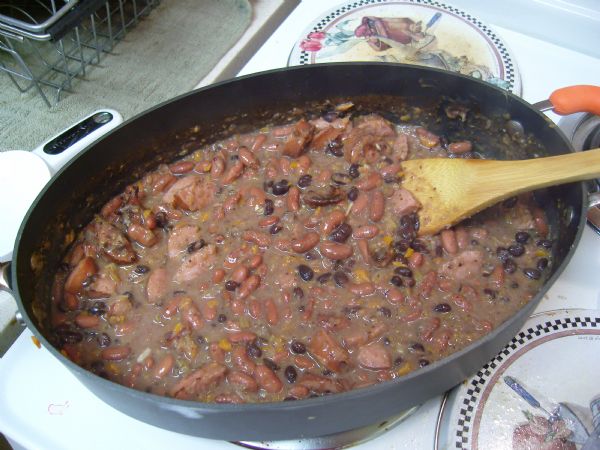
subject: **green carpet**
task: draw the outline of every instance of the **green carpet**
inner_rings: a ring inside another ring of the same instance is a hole
[[[22,95],[4,72],[0,72],[0,151],[13,150],[31,150],[52,136],[98,108],[114,108],[126,119],[156,104],[190,90],[207,74],[221,58],[238,40],[250,23],[252,12],[248,0],[162,0],[160,4],[135,26],[114,48],[111,54],[105,54],[98,65],[88,66],[85,79],[74,79],[72,92],[65,92],[58,103],[51,108],[47,107],[40,96],[33,89]]]

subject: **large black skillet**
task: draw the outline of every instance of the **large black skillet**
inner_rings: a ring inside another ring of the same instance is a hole
[[[570,259],[585,223],[584,206],[585,192],[582,184],[566,185],[539,193],[538,199],[547,212],[552,230],[554,262],[544,286],[530,303],[486,337],[445,359],[398,379],[355,391],[305,400],[263,404],[207,404],[161,397],[123,387],[83,370],[64,357],[51,345],[46,313],[53,274],[75,232],[88,222],[101,205],[147,170],[228,134],[253,128],[269,121],[278,122],[322,108],[326,99],[354,98],[358,113],[370,110],[382,112],[391,120],[423,125],[454,140],[471,139],[480,153],[489,158],[510,159],[563,153],[571,146],[547,118],[518,97],[474,79],[437,70],[400,65],[351,63],[307,66],[273,71],[233,80],[196,91],[160,105],[128,121],[88,148],[58,173],[34,202],[21,227],[13,253],[12,284],[19,308],[27,325],[47,349],[87,387],[105,402],[132,417],[172,431],[211,438],[230,440],[276,440],[326,435],[379,422],[447,390],[477,371],[514,336]],[[466,120],[448,118],[445,109],[458,105],[469,107]],[[518,121],[526,131],[522,135],[510,120]],[[378,97],[361,98],[368,93]]]

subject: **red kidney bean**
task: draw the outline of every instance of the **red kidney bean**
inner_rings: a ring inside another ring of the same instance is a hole
[[[322,222],[320,227],[321,235],[327,236],[332,230],[345,221],[346,216],[344,212],[338,209],[331,212]]]
[[[258,169],[260,165],[259,161],[254,154],[245,147],[241,146],[238,152],[239,157],[243,164],[249,167],[254,169]]]
[[[121,346],[115,346],[103,349],[101,352],[101,358],[105,360],[114,361],[119,361],[124,359],[128,357],[131,351],[130,347],[126,345]]]
[[[77,325],[82,328],[93,328],[98,326],[100,322],[100,318],[98,316],[85,313],[81,313],[76,316],[74,320]]]
[[[236,266],[233,271],[230,278],[235,282],[238,284],[240,284],[245,280],[247,279],[250,274],[250,273],[249,269],[245,266],[240,264],[240,265]]]
[[[299,253],[304,253],[310,250],[316,246],[320,242],[320,237],[318,233],[314,232],[309,232],[304,234],[301,238],[297,239],[292,239],[291,244],[291,248],[294,252]]]
[[[242,282],[238,290],[238,299],[244,299],[247,297],[259,287],[261,281],[260,276],[253,274],[248,277],[247,279]]]
[[[242,238],[246,241],[254,243],[258,245],[259,247],[264,248],[269,247],[271,243],[271,236],[265,233],[253,230],[249,230],[242,233]]]
[[[298,212],[300,208],[300,189],[295,186],[291,186],[288,192],[287,199],[287,206],[288,210],[294,212]]]
[[[505,279],[505,272],[503,266],[501,264],[494,266],[494,269],[489,277],[490,281],[495,288],[499,288],[503,286]]]
[[[357,228],[353,231],[352,236],[355,239],[371,239],[379,234],[379,228],[374,225],[368,225]]]
[[[218,269],[214,270],[212,278],[213,283],[218,283],[222,282],[226,274],[224,269]]]
[[[469,235],[466,229],[462,226],[459,226],[454,229],[457,242],[458,248],[462,250],[466,249],[469,245],[470,244],[470,240]]]
[[[199,161],[194,167],[194,171],[198,173],[206,173],[210,172],[212,167],[212,163],[209,161]]]
[[[414,307],[412,311],[405,315],[401,317],[401,321],[407,323],[409,323],[418,320],[422,315],[422,308],[420,307]]]
[[[250,269],[256,269],[261,265],[263,261],[263,257],[259,254],[253,256],[249,259],[247,264]]]
[[[380,168],[380,173],[383,178],[385,179],[389,177],[396,176],[401,170],[401,166],[399,163],[395,163],[386,166],[381,169]]]
[[[364,211],[366,210],[369,205],[369,197],[363,192],[359,192],[358,196],[354,202],[353,202],[351,210],[351,215],[355,216],[360,214]]]
[[[123,202],[122,195],[117,195],[119,196],[114,197],[102,207],[100,213],[102,217],[107,218],[117,211],[121,206]]]
[[[252,375],[256,367],[256,365],[252,359],[248,356],[247,347],[245,346],[236,346],[232,352],[232,361],[234,365],[247,374]]]
[[[297,162],[300,170],[298,171],[302,174],[306,173],[308,171],[312,164],[312,162],[309,156],[305,155],[302,155],[296,160]]]
[[[217,343],[211,343],[208,348],[208,352],[210,356],[213,361],[219,364],[224,364],[226,355],[223,349],[221,349]]]
[[[460,294],[456,294],[451,297],[451,298],[454,304],[466,312],[470,312],[472,309],[472,304],[467,300],[466,300],[464,296]]]
[[[154,368],[153,373],[153,377],[158,379],[162,379],[170,374],[175,362],[174,356],[170,353],[168,353],[158,362]]]
[[[227,185],[238,179],[242,175],[244,168],[244,164],[240,161],[238,161],[225,173],[222,179],[222,184]]]
[[[139,224],[133,223],[128,227],[127,231],[127,235],[132,239],[146,247],[150,247],[157,243],[158,240],[155,234],[150,230]]]
[[[279,317],[277,307],[273,299],[269,298],[265,300],[265,305],[267,322],[271,325],[275,325],[278,323]]]
[[[375,285],[370,282],[365,282],[361,283],[348,283],[347,288],[354,294],[360,296],[367,296],[372,295],[375,291]]]
[[[173,316],[177,311],[180,303],[183,297],[177,296],[175,296],[168,301],[163,310],[163,316],[167,318],[169,318]]]
[[[434,332],[439,328],[441,324],[441,320],[437,317],[431,317],[426,320],[420,327],[420,336],[421,340],[426,341],[430,341],[433,337]]]
[[[212,159],[210,174],[211,172],[211,177],[214,179],[218,178],[224,173],[226,166],[225,160],[221,156],[217,156]]]
[[[252,299],[249,303],[248,307],[248,311],[250,315],[253,319],[258,320],[262,318],[262,305],[258,300],[254,299]]]
[[[262,219],[258,222],[258,226],[262,228],[267,228],[279,222],[280,221],[280,217],[273,215],[269,216]]]
[[[64,290],[69,293],[75,294],[81,291],[84,287],[83,285],[84,281],[97,272],[96,265],[93,258],[89,257],[86,257],[81,260],[71,272],[65,281]]]
[[[370,265],[372,261],[371,258],[370,252],[367,241],[363,239],[359,239],[358,241],[357,239],[357,246],[362,257],[363,261],[366,265]]]
[[[265,142],[267,138],[267,135],[263,134],[258,134],[254,140],[254,141],[251,147],[251,152],[255,152],[261,149]]]
[[[424,260],[424,255],[418,252],[414,252],[408,259],[408,264],[411,269],[414,269],[419,267],[423,264]]]
[[[244,192],[244,196],[247,197],[247,202],[248,206],[253,207],[257,205],[265,205],[267,199],[265,191],[255,186],[251,186]]]
[[[469,152],[472,150],[472,145],[470,141],[460,141],[462,142],[457,142],[449,144],[448,147],[448,151],[451,153],[457,154],[461,154]]]
[[[379,222],[383,217],[385,210],[385,199],[383,193],[379,190],[372,193],[371,202],[369,206],[369,217],[371,221],[375,222]]]
[[[239,192],[235,192],[235,193],[231,195],[224,201],[223,206],[222,205],[223,210],[226,214],[232,211],[238,203],[241,198],[241,194]]]
[[[283,387],[282,382],[272,370],[264,365],[257,365],[254,374],[259,385],[262,388],[269,393],[276,393],[281,391]]]
[[[180,161],[169,166],[169,170],[174,174],[182,174],[190,172],[194,167],[195,163],[191,161]]]
[[[357,188],[362,191],[369,191],[381,186],[383,180],[381,174],[377,172],[373,171],[364,177],[359,179],[356,184]]]
[[[420,143],[427,148],[431,148],[435,147],[439,145],[440,141],[438,136],[430,132],[424,128],[417,128],[415,131]]]
[[[230,371],[227,376],[227,382],[232,385],[246,392],[258,392],[258,384],[256,380],[251,376],[241,371]]]
[[[399,289],[395,288],[391,288],[389,289],[388,289],[385,295],[386,299],[392,304],[396,305],[402,303],[405,299],[404,295]]]
[[[353,248],[348,244],[344,244],[332,242],[322,242],[319,246],[319,250],[323,256],[329,259],[336,260],[340,260],[345,259],[353,255]]]
[[[193,329],[196,330],[202,327],[203,323],[201,314],[199,310],[191,298],[187,297],[181,300],[179,308],[183,321],[187,324]]]
[[[454,230],[450,229],[442,230],[440,234],[443,248],[448,254],[455,255],[458,251],[458,244]]]
[[[532,207],[531,212],[534,220],[534,224],[535,228],[538,233],[542,238],[546,238],[549,232],[549,228],[546,219],[544,211],[538,207]]]
[[[165,192],[177,181],[176,177],[169,173],[165,173],[160,176],[153,184],[151,188],[152,193]]]

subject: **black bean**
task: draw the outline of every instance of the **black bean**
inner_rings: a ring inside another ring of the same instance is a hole
[[[344,314],[350,318],[350,316],[356,316],[357,314],[362,308],[361,306],[356,305],[354,306],[348,307],[344,307],[343,310]]]
[[[397,275],[395,275],[390,279],[390,283],[398,287],[402,287],[404,283],[401,277]]]
[[[104,362],[99,360],[96,360],[91,363],[90,368],[92,372],[98,372],[102,370],[104,370]]]
[[[352,228],[349,224],[344,222],[335,228],[329,235],[329,239],[336,242],[341,243],[345,243],[352,233]]]
[[[263,214],[266,216],[273,214],[274,210],[274,204],[273,200],[269,199],[266,199],[265,201]]]
[[[424,346],[420,343],[413,343],[409,345],[408,348],[410,352],[423,352],[425,351]]]
[[[331,122],[337,119],[339,116],[337,111],[326,111],[322,116],[323,119],[328,122]]]
[[[306,346],[302,342],[293,340],[290,346],[290,348],[293,353],[298,354],[302,354],[306,353]]]
[[[435,255],[438,257],[442,257],[444,253],[443,247],[440,245],[436,245],[435,250]]]
[[[336,157],[340,157],[344,156],[343,145],[340,140],[338,137],[338,139],[330,141],[327,145],[327,146],[326,150],[334,156]]]
[[[223,323],[227,321],[227,316],[224,314],[219,314],[217,320],[219,323]]]
[[[144,274],[150,271],[150,269],[148,266],[144,265],[137,265],[134,270],[136,273],[140,274]]]
[[[443,313],[447,313],[451,311],[452,309],[450,305],[446,303],[442,303],[435,305],[435,307],[433,309],[434,312]]]
[[[313,279],[314,273],[314,272],[309,266],[302,264],[297,266],[298,273],[302,280],[307,281],[307,282]]]
[[[66,329],[62,329],[58,331],[59,337],[61,344],[77,344],[83,340],[83,334],[77,331]]]
[[[351,164],[348,170],[348,173],[351,178],[355,179],[359,177],[360,175],[359,169],[359,165],[357,164]]]
[[[104,348],[104,347],[108,347],[111,343],[111,339],[109,335],[105,333],[101,333],[101,334],[97,336],[97,340],[98,346]]]
[[[385,317],[390,318],[392,314],[390,309],[386,307],[380,307],[379,309],[378,307],[378,312]]]
[[[348,200],[353,201],[355,201],[357,198],[359,193],[358,188],[354,187],[352,187],[348,192],[347,196]]]
[[[515,262],[511,259],[509,258],[503,262],[503,268],[506,273],[511,274],[515,272],[517,268],[517,266]]]
[[[536,243],[536,245],[548,249],[552,248],[553,243],[551,240],[545,239],[541,239],[543,240],[538,240]]]
[[[525,248],[522,244],[518,243],[509,246],[508,251],[512,256],[517,257],[522,256],[525,252]]]
[[[334,173],[331,177],[331,181],[334,183],[338,185],[344,185],[348,184],[352,182],[352,179],[350,175],[343,173]]]
[[[268,358],[263,358],[263,362],[265,366],[274,371],[278,371],[280,368],[272,359]]]
[[[502,204],[505,208],[512,208],[516,205],[517,201],[517,197],[512,197],[503,201]]]
[[[397,267],[394,269],[394,273],[407,278],[411,278],[413,277],[413,273],[411,269],[407,267]]]
[[[483,293],[491,299],[496,299],[497,293],[497,292],[493,290],[488,288],[484,288],[483,291]]]
[[[419,362],[419,367],[421,367],[421,368],[429,365],[430,363],[430,361],[426,359],[420,359]]]
[[[497,246],[496,253],[497,257],[502,261],[505,261],[509,259],[511,255],[509,251],[504,247],[499,246],[498,248]]]
[[[284,179],[281,180],[276,182],[275,182],[272,187],[272,191],[273,195],[279,196],[284,195],[289,191],[290,187],[288,180]]]
[[[348,283],[349,279],[347,275],[343,272],[340,271],[336,271],[333,276],[334,281],[337,286],[342,287],[347,283]]]
[[[98,301],[96,301],[89,309],[88,307],[88,312],[93,315],[101,315],[107,312],[107,306],[104,302]]]
[[[331,278],[332,277],[332,273],[330,272],[325,272],[317,277],[317,281],[322,284],[324,284],[328,282]]]
[[[276,234],[280,232],[283,228],[283,226],[278,224],[273,224],[269,229],[270,234]]]
[[[512,282],[510,286],[510,287],[514,289],[518,289],[519,287],[519,286],[518,282]]]
[[[239,155],[235,154],[231,154],[233,155],[230,155],[230,160],[233,161],[237,161],[239,159]]]
[[[414,228],[401,228],[399,234],[402,239],[403,239],[411,241],[416,237],[416,232]]]
[[[295,383],[295,382],[297,378],[297,373],[296,369],[292,366],[291,365],[286,367],[284,373],[286,378],[289,383]]]
[[[303,299],[304,297],[304,290],[300,287],[296,286],[298,287],[294,287],[293,292],[293,296],[297,299]]]
[[[246,352],[248,356],[255,358],[260,358],[262,355],[262,351],[258,346],[256,343],[252,342],[247,344],[246,348]]]
[[[400,262],[402,264],[406,266],[407,264],[408,266],[408,259],[401,253],[396,253],[394,256],[394,261]]]
[[[322,371],[322,375],[325,376],[329,376],[333,375],[333,372],[331,370],[327,369],[326,369]]]
[[[407,287],[414,287],[416,284],[416,282],[414,278],[407,278],[404,282]]]
[[[533,268],[525,268],[524,267],[523,272],[528,278],[532,279],[537,280],[541,278],[541,271],[537,269]]]
[[[311,185],[312,181],[312,176],[309,174],[305,174],[299,177],[297,184],[299,188],[305,188]]]
[[[391,343],[390,339],[386,336],[383,339],[383,344],[387,346],[389,346]]]
[[[403,364],[404,360],[402,357],[399,356],[394,359],[393,364],[396,367],[398,367]]]
[[[407,251],[410,246],[410,241],[406,240],[398,240],[400,241],[395,241],[392,245],[394,249],[398,252],[403,253]]]
[[[547,268],[549,262],[547,258],[540,258],[537,262],[536,266],[538,270],[542,271]]]
[[[158,228],[165,228],[168,224],[168,219],[166,213],[161,211],[155,214],[155,220]]]
[[[523,244],[527,243],[530,237],[530,233],[524,231],[520,231],[515,234],[515,241],[518,243]]]
[[[227,280],[225,284],[225,289],[228,291],[235,291],[239,285],[238,283],[233,280]]]
[[[411,248],[412,248],[416,251],[421,253],[428,254],[429,250],[427,246],[423,241],[416,239],[411,242]]]
[[[192,253],[202,248],[206,245],[206,243],[203,238],[199,240],[193,242],[188,245],[187,250],[188,253]]]
[[[290,396],[288,396],[284,398],[283,401],[296,401],[297,399],[297,398]]]

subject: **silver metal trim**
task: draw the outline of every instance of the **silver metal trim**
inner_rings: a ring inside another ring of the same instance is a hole
[[[548,99],[546,100],[540,101],[533,104],[532,105],[533,108],[537,109],[542,112],[553,110],[554,108],[553,104]]]
[[[4,291],[8,292],[12,294],[12,290],[11,290],[9,281],[10,275],[10,261],[6,262],[0,262],[0,291]]]

